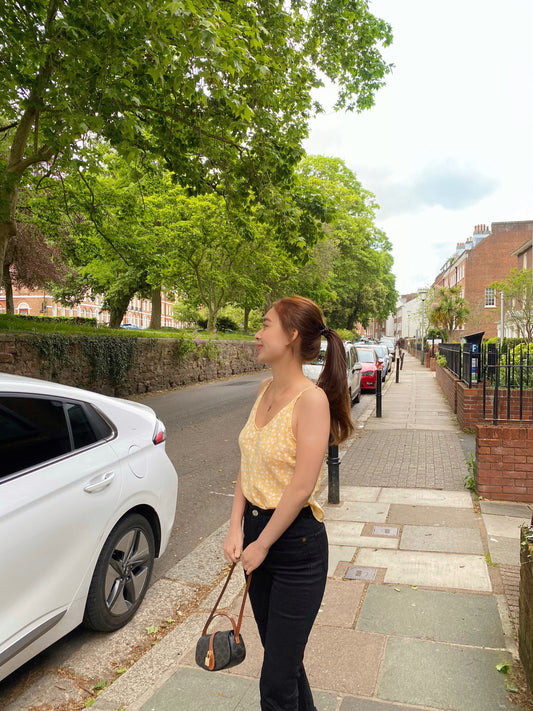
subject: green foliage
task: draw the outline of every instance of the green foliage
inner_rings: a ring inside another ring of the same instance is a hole
[[[439,366],[443,367],[447,367],[447,360],[445,356],[443,355],[437,355],[436,357],[436,361]]]
[[[59,324],[77,326],[97,328],[97,318],[48,316],[11,314],[2,314],[0,317],[0,330],[18,330],[17,325],[23,326],[22,330],[26,330],[23,322],[30,323],[44,324],[42,323],[57,325]]]
[[[137,348],[137,339],[108,336],[98,336],[90,337],[84,336],[81,341],[81,349],[90,366],[92,383],[108,377],[115,385],[124,382],[134,362]]]
[[[439,339],[445,340],[446,334],[442,332],[443,331],[437,328],[431,328],[427,330],[426,338],[429,339]]]
[[[336,331],[343,341],[347,341],[352,342],[354,339],[354,332],[347,329],[339,328],[337,328]]]
[[[430,304],[429,320],[431,324],[439,329],[445,337],[444,341],[448,341],[451,334],[465,323],[470,311],[459,287],[443,287],[437,290],[435,294],[435,301]],[[426,301],[431,301],[428,297]]]
[[[504,294],[505,322],[513,326],[521,339],[529,342],[533,341],[533,307],[532,274],[531,269],[524,269],[520,270],[513,268],[505,280],[493,282],[490,286]]]
[[[465,488],[475,494],[477,493],[477,481],[476,477],[477,465],[475,458],[472,452],[470,452],[466,463],[469,473],[466,475],[464,483]]]
[[[311,94],[325,76],[338,85],[337,107],[351,110],[368,108],[390,69],[379,51],[392,41],[390,26],[370,13],[367,3],[342,0],[324,3],[266,0],[254,5],[242,0],[229,3],[216,0],[112,3],[95,0],[91,3],[75,0],[63,4],[41,0],[23,6],[15,0],[7,0],[0,7],[2,59],[0,66],[0,106],[2,147],[0,165],[0,259],[13,232],[18,189],[24,172],[54,159],[58,164],[63,156],[77,158],[83,136],[104,136],[129,160],[140,163],[151,153],[162,155],[181,183],[198,190],[215,190],[237,205],[259,196],[271,218],[276,214],[286,225],[291,222],[294,200],[284,201],[281,188],[291,183],[292,168],[302,156],[310,115],[317,110]],[[301,230],[284,230],[288,246],[296,253],[299,249]]]
[[[48,372],[53,380],[58,380],[62,372],[67,365],[72,354],[71,352],[76,340],[72,337],[56,334],[45,334],[33,337],[29,342],[32,347],[38,352],[40,360],[40,370],[43,375]]]

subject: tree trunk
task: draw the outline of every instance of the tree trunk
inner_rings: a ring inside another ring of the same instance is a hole
[[[2,279],[6,297],[6,314],[14,315],[14,308],[13,291],[9,264],[4,264],[3,271]]]
[[[161,297],[161,292],[160,288],[154,288],[151,292],[151,305],[152,303],[151,317],[149,327],[151,329],[157,330],[161,328],[161,312],[162,308]]]
[[[113,299],[108,299],[109,307],[110,317],[109,328],[119,329],[124,316],[127,310],[132,294],[126,294],[122,295],[119,295]]]
[[[249,326],[249,317],[251,309],[245,306],[244,310],[243,329],[245,334],[248,334]]]
[[[216,322],[216,318],[218,311],[219,310],[212,310],[208,308],[207,330],[212,332],[215,330]]]

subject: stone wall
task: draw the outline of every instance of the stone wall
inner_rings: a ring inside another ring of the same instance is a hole
[[[533,502],[533,423],[507,423],[503,425],[481,424],[476,425],[476,481],[478,494],[487,499],[526,502]]]
[[[255,343],[251,341],[194,341],[178,338],[155,339],[138,337],[49,335],[48,334],[0,334],[0,368],[3,372],[50,380],[107,394],[124,397],[133,394],[170,389],[189,384],[260,370],[265,367],[257,362]]]
[[[530,687],[533,692],[533,555],[529,550],[528,546],[521,546],[521,560],[520,577],[519,600],[519,634],[518,632],[520,658]],[[522,531],[522,536],[529,530],[525,527]]]

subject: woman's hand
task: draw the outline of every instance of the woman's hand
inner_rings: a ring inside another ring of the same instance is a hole
[[[247,546],[241,555],[241,560],[244,570],[247,575],[251,573],[262,564],[267,554],[269,549],[265,547],[257,540]]]
[[[241,558],[243,542],[243,532],[241,528],[234,530],[230,528],[224,542],[224,556],[227,561],[231,563],[237,563]]]

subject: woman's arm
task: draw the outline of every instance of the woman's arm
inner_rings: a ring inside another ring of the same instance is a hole
[[[240,482],[241,474],[239,470],[234,493],[234,499],[230,521],[229,530],[224,543],[224,556],[228,562],[235,563],[240,559],[243,543],[242,521],[245,507],[245,498],[243,494]]]
[[[241,557],[245,572],[250,573],[262,563],[270,547],[287,529],[307,502],[314,489],[324,462],[324,455],[329,441],[330,425],[329,403],[324,392],[317,388],[308,390],[302,394],[295,407],[296,464],[293,478],[285,490],[275,511],[257,540],[246,548]]]

